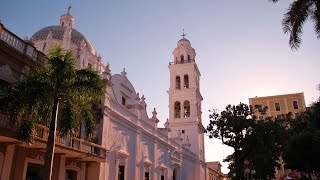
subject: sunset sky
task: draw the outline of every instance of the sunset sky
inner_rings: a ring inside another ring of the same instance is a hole
[[[228,104],[248,103],[248,97],[304,92],[307,105],[319,97],[317,86],[320,82],[320,42],[313,30],[313,25],[310,20],[304,25],[302,46],[297,50],[290,50],[288,43],[288,35],[284,34],[281,28],[281,21],[291,0],[283,0],[276,4],[272,3],[268,0],[170,0],[160,0],[156,1],[146,0],[124,0],[120,1],[102,0],[93,1],[83,0],[75,1],[67,0],[39,0],[25,1],[12,0],[1,2],[0,11],[0,19],[5,27],[22,38],[29,36],[44,27],[51,25],[58,25],[60,16],[67,12],[67,6],[72,5],[71,13],[75,18],[75,28],[87,37],[97,51],[101,54],[104,63],[110,62],[112,74],[120,73],[125,67],[130,80],[138,93],[145,94],[149,115],[156,107],[161,126],[168,117],[168,100],[169,76],[168,63],[174,60],[172,52],[181,36],[183,28],[197,54],[196,61],[201,73],[200,90],[204,99],[202,103],[202,120],[205,127],[208,123],[209,109],[223,110]],[[230,148],[221,145],[221,140],[210,140],[206,139],[206,161],[219,161],[232,152]],[[223,163],[223,172],[227,172],[227,164]]]

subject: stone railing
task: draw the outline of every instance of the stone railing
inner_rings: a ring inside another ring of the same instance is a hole
[[[184,60],[177,60],[173,62],[169,62],[169,65],[176,64],[182,64],[194,62],[196,61],[193,59],[188,59],[190,60],[186,59]]]
[[[23,40],[5,28],[3,24],[2,25],[0,21],[0,40],[4,42],[18,51],[23,54],[35,61],[41,62],[41,59],[45,58],[45,55],[41,52],[37,50],[36,49],[32,44],[28,42]]]
[[[63,136],[61,133],[57,132],[56,137],[56,145],[61,145],[61,146],[69,148],[86,153],[87,153],[104,158],[108,154],[108,150],[99,145],[78,138],[67,136]],[[49,128],[43,125],[39,124],[37,124],[34,129],[33,134],[34,138],[39,140],[46,141],[47,141],[49,132]],[[12,125],[9,120],[9,116],[5,113],[0,111],[0,127],[11,129],[16,131],[18,128],[16,124]]]

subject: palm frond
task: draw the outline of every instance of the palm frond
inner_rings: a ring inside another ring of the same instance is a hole
[[[96,128],[94,118],[91,107],[87,106],[87,108],[83,108],[81,112],[82,116],[81,119],[83,124],[84,124],[86,139],[88,139],[90,140],[95,137],[96,133]]]
[[[311,17],[311,18],[314,23],[314,29],[317,35],[317,38],[320,39],[320,1],[318,0],[319,1],[315,1],[314,5],[314,9],[312,14]]]
[[[62,104],[61,113],[61,115],[59,119],[60,131],[61,133],[65,135],[69,133],[71,134],[69,135],[73,135],[72,131],[73,132],[74,132],[78,131],[79,127],[79,124],[76,108],[71,100],[72,99],[67,99],[65,103]]]
[[[284,18],[282,22],[282,25],[284,33],[290,33],[289,44],[292,49],[297,49],[300,45],[302,40],[301,38],[303,25],[310,15],[310,9],[312,6],[312,0],[296,0],[290,4],[289,8],[287,12],[284,16]]]
[[[76,71],[76,79],[73,85],[73,89],[79,93],[84,98],[91,98],[88,100],[97,100],[103,95],[105,87],[106,87],[107,83],[108,82],[102,79],[101,79],[98,73],[93,71],[89,69],[82,69]]]

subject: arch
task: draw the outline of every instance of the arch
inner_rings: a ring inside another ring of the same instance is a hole
[[[69,176],[68,179],[76,180],[80,180],[81,178],[81,168],[73,164],[69,164],[71,165],[67,165],[65,168],[66,173],[66,177]]]
[[[188,57],[188,62],[192,61],[191,60],[191,56],[190,55],[186,56]]]
[[[180,58],[182,64],[184,61],[184,55],[181,55]]]
[[[188,101],[184,101],[184,118],[190,117],[190,102]]]
[[[189,88],[189,78],[187,74],[185,74],[184,77],[184,88]]]
[[[176,89],[181,89],[181,80],[180,76],[176,76]]]
[[[174,118],[181,118],[181,103],[178,101],[177,100],[174,104]]]

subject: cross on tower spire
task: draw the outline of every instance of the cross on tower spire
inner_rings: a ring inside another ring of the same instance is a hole
[[[70,14],[71,5],[69,5],[67,9],[68,9],[68,14]]]
[[[183,34],[181,35],[183,38],[184,40],[186,35],[188,35],[184,33],[184,28],[183,30]]]

